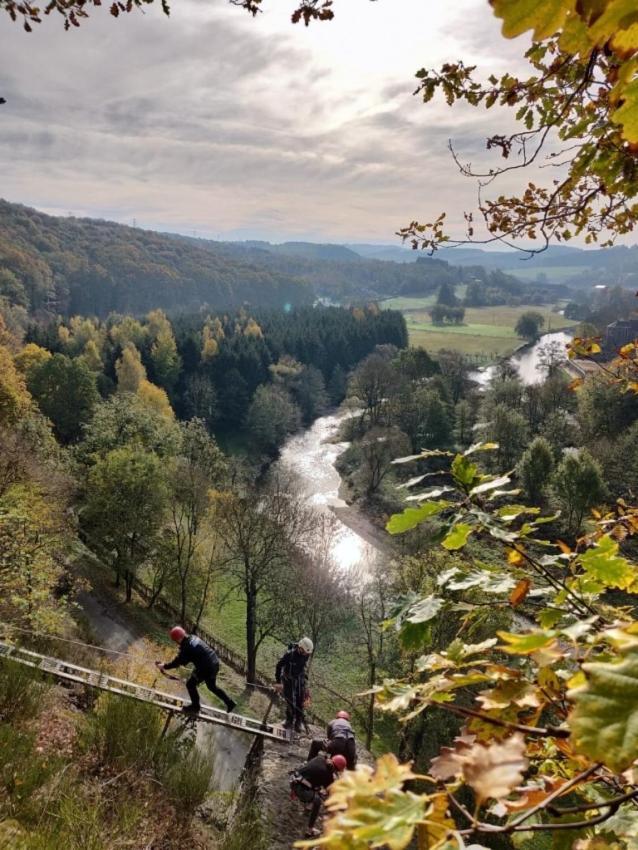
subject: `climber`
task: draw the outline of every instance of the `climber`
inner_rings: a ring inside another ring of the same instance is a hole
[[[333,756],[325,755],[320,755],[310,760],[292,773],[292,777],[290,781],[291,796],[306,804],[311,804],[311,808],[307,831],[305,837],[308,838],[318,836],[320,832],[315,826],[322,803],[327,795],[327,790],[338,774],[346,770],[346,760],[344,756],[338,754]]]
[[[356,751],[355,735],[350,722],[350,716],[347,711],[341,710],[336,713],[335,718],[327,725],[327,737],[324,739],[314,738],[311,744],[308,757],[309,762],[322,751],[332,755],[339,754],[345,756],[349,770],[355,770],[357,758]]]
[[[284,724],[285,728],[290,728],[294,725],[295,731],[300,732],[305,724],[304,705],[307,699],[305,666],[314,648],[312,640],[304,636],[297,644],[290,645],[286,653],[281,657],[276,666],[276,691],[282,693],[286,702],[286,720]]]
[[[200,700],[198,690],[198,684],[205,683],[209,690],[224,703],[228,712],[232,712],[237,704],[221,689],[217,686],[216,681],[219,670],[219,660],[214,650],[198,637],[194,635],[187,635],[186,631],[180,626],[175,626],[170,631],[170,637],[174,642],[179,644],[179,651],[176,657],[169,663],[155,662],[159,669],[165,671],[192,663],[195,669],[186,683],[192,704],[184,706],[183,711],[187,713],[197,714],[200,709]]]

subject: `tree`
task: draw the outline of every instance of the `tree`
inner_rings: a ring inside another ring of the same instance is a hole
[[[134,447],[124,447],[112,450],[98,460],[89,472],[86,488],[85,503],[81,516],[83,527],[88,531],[90,544],[98,547],[98,552],[111,563],[116,575],[116,587],[124,577],[127,601],[131,600],[133,581],[139,568],[157,549],[161,530],[165,519],[167,489],[164,470],[160,458],[149,452]]]
[[[532,503],[537,504],[542,501],[545,490],[548,485],[554,466],[554,459],[551,446],[544,437],[536,437],[524,452],[519,462],[517,470],[526,494]]]
[[[499,469],[511,469],[518,461],[526,446],[528,434],[525,420],[522,415],[504,404],[500,403],[493,408],[491,421],[484,426],[485,438],[498,444],[496,453],[495,463]]]
[[[472,442],[473,428],[475,421],[474,413],[471,405],[467,400],[463,399],[456,404],[454,411],[454,436],[459,446],[463,447],[467,446]]]
[[[365,726],[366,736],[365,743],[367,749],[371,748],[375,726],[375,710],[376,700],[374,691],[379,671],[384,667],[386,639],[384,624],[387,620],[390,606],[389,587],[386,577],[386,571],[383,565],[377,563],[373,565],[371,577],[359,581],[355,593],[355,603],[359,621],[362,628],[362,641],[366,659],[368,688],[371,692],[368,697],[367,717]]]
[[[81,435],[83,426],[88,422],[99,399],[94,375],[83,361],[79,359],[72,360],[64,354],[55,354],[30,373],[28,380],[29,389],[43,414],[50,419],[59,438],[66,443],[76,441]]]
[[[28,410],[31,403],[31,399],[23,375],[17,369],[10,351],[7,347],[0,345],[0,424],[7,425],[16,421]],[[0,330],[4,327],[0,319]]]
[[[184,412],[188,418],[197,418],[203,420],[209,429],[213,428],[219,417],[218,399],[214,385],[204,374],[191,374],[187,379],[184,395]]]
[[[551,378],[558,374],[568,358],[565,346],[556,340],[551,340],[538,347],[538,361],[537,369],[544,371],[547,377]]]
[[[174,417],[174,414],[168,398],[167,394],[164,390],[148,381],[144,379],[140,381],[136,394],[144,406],[154,411],[163,417],[170,420]]]
[[[127,343],[123,349],[121,356],[117,361],[115,367],[119,392],[137,393],[141,382],[146,379],[146,370],[141,361],[141,356],[137,348],[131,343]]]
[[[349,388],[349,395],[353,396],[359,400],[362,406],[362,420],[368,419],[370,428],[379,424],[384,403],[390,394],[396,381],[396,373],[390,362],[379,354],[373,353],[364,358],[356,368],[351,378]]]
[[[81,461],[89,465],[115,449],[128,447],[145,450],[161,457],[169,457],[177,452],[180,441],[179,432],[172,418],[168,418],[147,405],[136,395],[125,393],[115,395],[97,406],[93,416],[84,428],[84,438],[77,448],[77,453]]]
[[[437,296],[437,304],[453,307],[457,306],[458,300],[455,294],[453,286],[446,281],[440,287]]]
[[[51,353],[46,349],[34,343],[27,343],[14,357],[15,364],[21,373],[25,376],[51,358]]]
[[[334,368],[330,376],[327,389],[329,400],[331,404],[336,405],[340,404],[343,400],[346,394],[347,386],[347,377],[343,368],[338,363]]]
[[[313,641],[315,654],[320,647],[330,643],[342,623],[347,619],[346,602],[348,593],[342,572],[334,560],[332,553],[337,523],[336,518],[331,515],[316,516],[314,526],[310,533],[307,548],[298,551],[282,575],[281,592],[273,602],[279,614],[280,625],[279,637],[284,643],[288,642],[290,634],[307,635]]]
[[[177,352],[176,342],[171,325],[162,310],[155,310],[148,314],[148,333],[153,340],[150,352],[150,360],[152,367],[152,376],[155,382],[170,394],[174,389],[178,379],[181,367],[181,360]]]
[[[232,589],[240,595],[246,604],[245,619],[247,678],[250,683],[255,681],[258,649],[266,637],[278,632],[281,625],[278,607],[272,603],[280,594],[282,585],[280,577],[298,548],[303,548],[305,541],[311,537],[315,518],[305,499],[297,494],[290,476],[279,473],[272,475],[261,489],[257,489],[252,481],[246,481],[240,489],[239,481],[233,490],[214,494],[214,525],[223,547],[222,564]]]
[[[299,428],[301,418],[299,409],[294,403],[286,391],[275,386],[269,385],[260,385],[255,392],[246,419],[246,426],[250,436],[254,443],[257,450],[269,454],[275,454],[288,435]]]
[[[518,319],[515,326],[515,332],[518,336],[533,341],[539,336],[540,329],[544,326],[544,317],[539,313],[535,311],[526,311]]]
[[[553,491],[557,501],[565,515],[566,526],[569,534],[576,534],[581,528],[586,513],[592,508],[600,504],[605,497],[606,491],[601,468],[588,451],[582,450],[578,452],[572,452],[565,456],[556,469],[551,481]]]
[[[210,561],[205,551],[210,540],[209,530],[205,527],[210,508],[209,490],[219,486],[226,471],[225,460],[214,439],[208,435],[204,423],[199,419],[180,424],[180,450],[170,465],[169,486],[168,538],[167,543],[172,553],[172,561],[178,584],[180,604],[180,623],[186,623],[189,601],[196,597],[194,583],[194,573]]]
[[[389,428],[374,427],[370,429],[357,444],[361,460],[359,475],[363,489],[368,497],[375,493],[391,469],[394,458],[408,453],[411,448],[408,437],[395,426]]]
[[[36,486],[27,485],[6,493],[0,501],[0,614],[4,623],[36,631],[59,632],[64,626],[67,600],[73,587],[73,581],[65,583],[66,573],[62,558],[69,532],[56,508]]]

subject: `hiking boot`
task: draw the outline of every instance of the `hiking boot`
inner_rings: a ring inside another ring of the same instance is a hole
[[[193,715],[197,715],[200,710],[199,706],[196,706],[192,704],[188,704],[183,707],[182,710],[183,713]]]
[[[283,724],[283,728],[286,729],[291,729],[293,725],[292,720],[291,720],[287,718],[284,722]]]
[[[318,837],[321,835],[321,830],[317,828],[311,828],[313,829],[308,829],[305,834],[305,838],[309,838]]]
[[[226,706],[226,710],[228,713],[232,713],[235,709],[237,705],[237,703],[231,700]]]
[[[300,721],[297,721],[294,726],[295,732],[300,733],[304,732],[303,725]]]

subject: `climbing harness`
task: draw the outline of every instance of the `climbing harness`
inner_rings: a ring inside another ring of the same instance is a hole
[[[112,693],[152,704],[170,713],[181,713],[186,703],[183,698],[90,669],[5,643],[0,641],[0,659],[5,658],[20,664],[36,669],[62,680],[75,682]],[[286,729],[235,713],[231,713],[203,704],[200,711],[193,719],[223,726],[285,743],[291,741],[291,736]]]

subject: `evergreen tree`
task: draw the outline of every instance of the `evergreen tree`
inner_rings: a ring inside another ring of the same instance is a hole
[[[548,485],[554,466],[554,459],[551,446],[545,438],[537,436],[523,454],[518,465],[518,473],[527,496],[532,503],[537,504],[543,500],[545,490]]]

